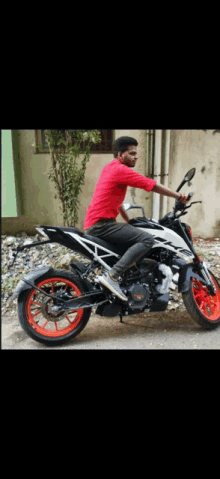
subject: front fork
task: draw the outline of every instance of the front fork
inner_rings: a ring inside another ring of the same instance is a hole
[[[207,286],[212,295],[214,295],[216,294],[216,290],[215,285],[214,285],[208,270],[206,263],[203,260],[201,263],[200,261],[198,265],[197,263],[197,267],[201,274],[205,280],[207,284]]]
[[[204,279],[211,294],[214,295],[216,294],[216,289],[211,278],[206,264],[200,257],[196,252],[192,243],[187,235],[185,230],[180,222],[178,222],[178,226],[181,231],[181,235],[192,252],[194,256],[194,263],[195,263],[198,270],[200,272]]]

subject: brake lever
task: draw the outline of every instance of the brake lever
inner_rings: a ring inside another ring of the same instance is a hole
[[[188,214],[188,212],[183,212],[185,211],[182,212],[178,215],[176,215],[176,218],[180,218],[178,217]]]
[[[192,202],[189,206],[185,206],[185,208],[183,209],[188,209],[189,208],[194,204],[198,203],[202,203],[202,201],[195,201],[197,202]]]
[[[189,206],[185,206],[184,210],[185,209],[187,209],[191,207],[193,203],[192,202]]]

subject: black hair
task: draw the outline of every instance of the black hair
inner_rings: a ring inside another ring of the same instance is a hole
[[[137,140],[131,137],[127,136],[123,136],[116,139],[114,145],[114,157],[117,158],[118,154],[119,151],[124,152],[127,150],[128,146],[137,146],[138,144]]]

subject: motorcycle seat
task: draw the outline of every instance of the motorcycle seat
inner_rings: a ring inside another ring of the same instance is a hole
[[[79,230],[78,228],[74,227],[61,227],[59,226],[58,228],[65,233],[69,233],[67,232],[78,234],[80,236],[84,236],[84,233]]]
[[[90,241],[104,247],[105,248],[120,255],[121,257],[127,250],[127,246],[124,244],[118,244],[118,245],[114,243],[108,242],[95,236],[89,235],[84,234],[82,231],[75,227],[60,227],[58,228],[64,232],[65,233],[69,233],[67,232],[78,234],[79,236],[89,240]]]
[[[119,244],[117,245],[113,243],[109,242],[106,241],[95,236],[88,235],[84,234],[83,237],[83,238],[87,239],[92,242],[104,247],[105,248],[117,254],[122,255],[126,252],[127,248],[126,245]]]

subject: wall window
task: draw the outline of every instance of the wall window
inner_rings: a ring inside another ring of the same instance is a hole
[[[45,130],[35,130],[35,140],[36,146],[35,153],[49,153],[49,148],[46,139]]]
[[[113,153],[113,130],[100,130],[101,134],[101,143],[92,145],[91,149],[91,153]],[[36,149],[36,153],[49,153],[49,149],[46,138],[45,131],[46,130],[35,130]]]
[[[100,130],[102,138],[101,143],[99,144],[95,144],[92,146],[90,151],[93,153],[93,152],[104,153],[113,153],[113,130]]]
[[[43,149],[47,149],[49,148],[46,137],[45,132],[45,130],[41,130],[42,144]]]

